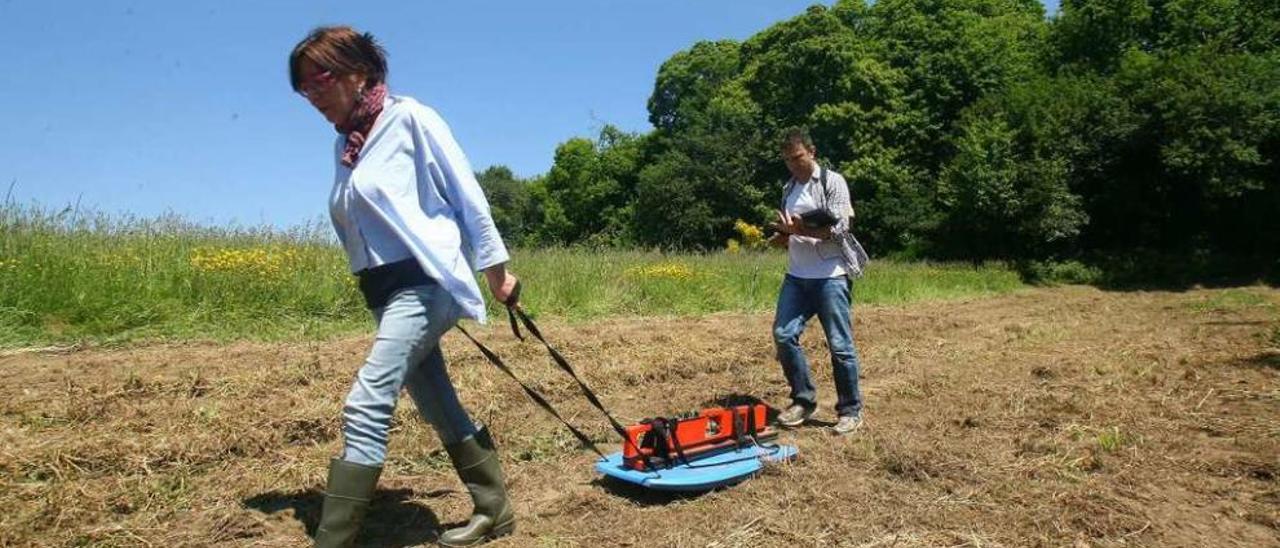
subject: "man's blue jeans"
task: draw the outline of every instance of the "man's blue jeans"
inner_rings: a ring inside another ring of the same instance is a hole
[[[423,418],[434,427],[443,443],[447,445],[462,441],[475,433],[476,427],[459,401],[448,375],[439,343],[441,338],[459,319],[461,308],[443,287],[435,283],[403,289],[393,295],[386,306],[372,311],[377,327],[376,339],[347,397],[343,412],[345,445],[343,459],[355,463],[377,466],[385,461],[389,427],[402,387],[409,392]]]
[[[837,395],[836,412],[841,416],[861,414],[862,400],[858,385],[859,360],[853,337],[850,293],[846,277],[819,279],[798,278],[788,274],[784,279],[779,295],[773,329],[777,355],[791,389],[792,402],[811,409],[816,407],[817,393],[810,374],[809,364],[799,344],[800,336],[808,320],[816,315],[824,330],[830,350]]]

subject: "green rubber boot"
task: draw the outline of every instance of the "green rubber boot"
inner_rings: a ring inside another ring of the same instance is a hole
[[[486,428],[482,428],[474,436],[456,444],[445,446],[461,480],[471,493],[474,505],[474,511],[467,525],[444,532],[439,539],[439,544],[454,547],[475,545],[514,532],[515,519],[514,513],[507,495],[503,475],[493,442]]]
[[[351,546],[360,528],[361,523],[370,504],[382,467],[359,464],[335,458],[331,460],[321,519],[315,535],[315,548],[347,548]]]

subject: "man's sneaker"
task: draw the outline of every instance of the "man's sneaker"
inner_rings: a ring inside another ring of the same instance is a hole
[[[814,413],[815,409],[798,404],[793,404],[777,416],[777,422],[783,426],[790,427],[800,426]]]
[[[846,435],[857,431],[862,425],[862,420],[861,413],[857,415],[850,415],[840,416],[836,424],[832,428],[832,432],[837,435]]]

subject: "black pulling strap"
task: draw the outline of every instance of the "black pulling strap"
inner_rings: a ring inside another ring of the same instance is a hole
[[[550,355],[560,368],[574,379],[587,399],[605,416],[617,434],[625,440],[627,439],[626,430],[603,405],[595,393],[581,379],[563,356],[547,342],[537,327],[522,309],[518,307],[508,307],[510,313],[514,309],[514,314],[531,334],[542,343]],[[513,329],[520,337],[513,321]]]
[[[490,362],[504,372],[516,382],[534,402],[563,423],[579,441],[604,459],[604,455],[586,434],[582,432],[566,421],[542,395],[519,379],[502,361],[496,354],[486,347],[476,339],[460,325],[454,326],[474,343]]]
[[[517,317],[527,330],[531,333],[542,343],[558,366],[573,378],[589,401],[604,414],[617,434],[628,444],[628,439],[625,428],[607,411],[596,395],[576,373],[563,356],[548,343],[537,327],[518,305],[521,285],[518,280],[508,299],[502,302],[506,305],[512,332],[520,340],[524,341],[517,324]],[[530,398],[547,412],[562,422],[581,443],[603,458],[603,454],[590,438],[566,421],[542,395],[519,379],[509,367],[505,365],[497,355],[477,340],[460,325],[456,325],[457,329],[473,342],[489,361],[518,383]]]
[[[524,340],[517,327],[516,319],[513,311],[518,308],[518,304],[521,291],[521,283],[517,280],[510,294],[506,300],[501,302],[506,306],[510,325],[514,336],[518,339],[522,341]]]

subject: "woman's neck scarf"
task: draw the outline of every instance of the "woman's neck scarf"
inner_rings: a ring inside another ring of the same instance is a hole
[[[383,108],[383,102],[387,95],[387,88],[384,82],[363,90],[355,106],[344,123],[334,126],[338,132],[346,135],[346,141],[341,160],[342,164],[347,167],[353,167],[357,160],[371,129]]]

